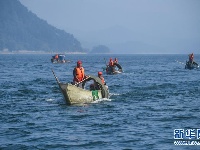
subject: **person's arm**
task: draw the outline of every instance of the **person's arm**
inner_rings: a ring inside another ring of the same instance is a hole
[[[83,67],[84,72],[84,76],[83,79],[85,79],[89,77],[89,76],[85,74],[85,71]]]
[[[76,68],[74,68],[73,72],[74,80],[75,78],[79,81],[78,77],[77,79]]]

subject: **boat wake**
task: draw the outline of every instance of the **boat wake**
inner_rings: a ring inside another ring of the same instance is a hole
[[[181,64],[184,65],[186,64],[177,60],[175,60],[176,62]]]
[[[109,93],[109,96],[119,96],[121,94],[117,93]]]
[[[51,98],[48,99],[46,99],[47,102],[51,102],[55,100]]]
[[[100,99],[99,99],[92,102],[93,103],[99,103],[105,101],[112,101],[112,99],[104,98]]]

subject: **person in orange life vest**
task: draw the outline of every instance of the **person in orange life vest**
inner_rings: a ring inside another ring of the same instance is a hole
[[[189,54],[189,63],[191,63],[192,65],[194,58],[194,54],[192,53],[193,54]]]
[[[113,67],[114,63],[112,59],[113,58],[111,58],[110,57],[109,66]]]
[[[58,60],[58,54],[56,54],[55,57],[56,60]]]
[[[118,64],[116,63],[118,63],[118,59],[116,57],[114,60],[114,63]]]
[[[94,83],[90,85],[90,89],[91,91],[94,90],[100,90],[100,88],[98,84],[94,81]],[[102,75],[102,72],[98,72],[98,77],[100,78],[103,85],[106,85],[106,83]]]
[[[101,80],[103,84],[104,86],[105,84],[105,86],[108,91],[108,86],[107,86],[103,76],[103,73],[102,72],[98,72],[98,76]]]
[[[106,85],[106,83],[102,74],[102,72],[98,72],[98,76],[101,80],[103,85]]]
[[[86,78],[84,71],[84,68],[82,66],[82,62],[81,61],[77,61],[77,66],[74,68],[73,73],[74,79],[73,80],[73,84],[75,84],[79,82],[84,81],[82,80]],[[84,84],[81,83],[76,86],[78,86],[84,88]]]

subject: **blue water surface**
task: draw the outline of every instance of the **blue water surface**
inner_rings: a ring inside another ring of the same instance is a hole
[[[45,54],[41,55],[22,54],[8,55],[0,55],[0,120],[1,124],[0,133],[0,149],[4,150],[27,149],[65,149],[69,150],[102,149],[111,149],[115,150],[130,149],[200,149],[200,146],[178,146],[174,145],[174,129],[200,129],[200,69],[189,70],[185,69],[183,64],[177,62],[176,60],[184,63],[188,59],[186,55],[110,55],[90,55],[86,54],[66,55],[66,59],[71,60],[71,63],[61,64],[52,64],[50,60],[52,55]],[[104,71],[104,76],[110,91],[110,98],[99,101],[95,103],[84,105],[76,105],[70,106],[66,105],[55,79],[51,71],[53,69],[61,82],[71,82],[73,78],[72,73],[77,60],[82,60],[86,75],[87,74],[97,75],[97,71],[101,71],[111,56],[113,58],[117,57],[124,73],[116,75],[106,75]],[[200,63],[200,55],[195,55],[195,61]]]

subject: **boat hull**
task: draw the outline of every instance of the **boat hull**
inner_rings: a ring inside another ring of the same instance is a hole
[[[58,64],[68,63],[71,61],[64,60],[60,61],[60,60],[51,59],[51,62],[55,64],[60,63]]]
[[[185,69],[198,69],[199,67],[199,66],[196,62],[190,63],[187,61],[185,67]]]
[[[66,84],[60,83],[59,85],[63,95],[65,99],[67,104],[71,105],[73,104],[90,103],[96,100],[96,99],[100,99],[103,98],[101,91],[101,90],[90,91],[88,90],[83,89],[68,83]]]
[[[114,70],[116,71],[111,72],[113,71],[108,71],[107,74],[110,75],[119,74],[123,72],[120,70]]]
[[[88,75],[81,83],[77,83],[74,85],[73,85],[69,83],[61,83],[58,78],[55,74],[52,68],[52,72],[61,91],[67,104],[69,105],[76,104],[90,103],[98,99],[104,98],[108,98],[109,96],[109,91],[107,86],[103,84],[100,78],[92,75]],[[83,89],[77,86],[81,85],[79,84],[84,84],[89,81],[91,81],[92,79],[96,86],[93,91],[90,87],[90,90]]]

